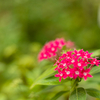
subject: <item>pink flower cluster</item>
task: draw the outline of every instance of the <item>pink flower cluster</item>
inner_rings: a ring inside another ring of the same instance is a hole
[[[84,80],[87,80],[87,77],[94,77],[88,73],[90,72],[90,71],[94,65],[98,65],[97,66],[100,64],[100,60],[95,59],[97,58],[92,58],[91,55],[92,53],[87,52],[89,51],[83,51],[83,49],[79,50],[69,51],[66,53],[65,53],[61,56],[59,58],[55,64],[56,65],[58,66],[54,69],[57,70],[58,70],[58,72],[55,76],[55,77],[59,77],[59,81],[61,81],[62,78],[65,79],[68,77],[75,79],[78,77],[80,78],[84,78]]]
[[[40,52],[38,56],[38,60],[40,61],[44,59],[49,59],[49,58],[57,56],[57,52],[62,49],[62,48],[65,44],[67,48],[74,48],[75,47],[73,42],[69,41],[66,42],[63,38],[59,38],[61,39],[57,38],[59,39],[54,40],[47,43],[46,43]],[[60,53],[59,52],[59,54],[60,54]]]

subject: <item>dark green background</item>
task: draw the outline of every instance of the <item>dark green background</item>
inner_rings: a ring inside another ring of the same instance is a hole
[[[99,8],[100,4],[100,0],[0,0],[0,78],[0,100],[28,100],[29,92],[28,88],[36,78],[37,77],[42,73],[42,71],[47,68],[45,66],[44,68],[45,62],[41,65],[43,69],[40,68],[37,61],[37,55],[40,50],[45,43],[51,40],[53,40],[57,38],[64,38],[67,40],[65,41],[70,40],[74,42],[78,48],[86,50],[93,50],[100,49],[100,12]],[[46,100],[50,97],[46,97],[42,95],[40,100]],[[42,87],[38,87],[33,91],[41,91],[38,89],[44,89],[43,85]],[[52,92],[49,96],[51,95],[52,97]]]

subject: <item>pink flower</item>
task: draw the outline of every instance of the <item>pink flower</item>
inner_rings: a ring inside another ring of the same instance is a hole
[[[83,75],[84,80],[87,80],[87,77],[93,77],[93,76],[89,74],[89,73],[91,69],[89,68],[85,70],[83,69],[82,73]]]
[[[73,68],[73,79],[76,79],[78,77],[82,78],[82,74],[80,69],[76,68]]]
[[[68,77],[75,79],[79,77],[80,78],[84,78],[84,80],[87,80],[87,77],[91,77],[93,76],[89,74],[90,71],[94,65],[98,65],[97,66],[100,64],[100,60],[95,59],[97,58],[92,58],[91,55],[92,53],[87,52],[89,51],[83,51],[83,49],[79,50],[69,51],[66,53],[65,53],[61,56],[59,58],[55,64],[58,66],[55,68],[55,71],[60,69],[60,71],[57,71],[61,73],[62,73],[62,77],[65,79]],[[61,80],[61,76],[57,76],[60,77],[60,82]],[[59,75],[59,74],[60,73],[56,74]]]
[[[81,60],[77,59],[80,60],[76,62],[76,66],[75,64],[74,66],[79,68],[80,70],[84,69],[85,65],[86,67],[87,65],[83,59],[79,59]]]
[[[67,48],[75,48],[75,46],[74,42],[70,41],[67,41],[66,44]]]
[[[40,52],[38,56],[38,60],[41,61],[44,59],[47,59],[54,60],[61,55],[61,51],[63,46],[64,46],[65,44],[68,49],[71,48],[75,48],[74,43],[70,41],[67,42],[62,38],[59,39],[58,37],[58,39],[51,41],[45,44],[41,51]]]
[[[68,76],[69,77],[73,78],[73,74],[71,70],[72,69],[67,68],[65,70],[64,68],[65,74],[64,73],[64,78],[65,80]]]
[[[83,49],[82,49],[78,51],[76,50],[74,50],[74,55],[77,57],[81,57],[83,53]]]
[[[59,73],[55,75],[55,77],[59,77],[59,81],[61,81],[62,77],[64,77],[64,70],[61,71],[59,68],[58,71]]]
[[[85,52],[84,52],[82,56],[84,59],[91,58],[93,58],[90,56],[94,53],[90,53],[87,51]]]
[[[97,58],[92,58],[94,59],[90,60],[90,64],[92,64],[98,66],[100,64],[100,60],[95,59]]]

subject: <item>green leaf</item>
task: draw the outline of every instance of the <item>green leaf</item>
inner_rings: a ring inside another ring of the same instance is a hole
[[[86,100],[86,93],[84,88],[76,88],[71,94],[69,98],[69,100]]]
[[[94,75],[93,74],[100,72],[100,66],[95,66],[91,69],[90,74]]]
[[[88,89],[86,89],[87,94],[88,94],[93,97],[100,98],[100,91],[92,88]]]
[[[33,92],[28,96],[32,98],[34,97],[37,97],[45,93],[52,92],[52,89],[56,86],[47,86],[49,87],[40,88],[42,89],[36,92]]]
[[[57,93],[51,100],[56,100],[65,93],[69,92],[67,91],[61,91]]]
[[[95,74],[94,76],[93,74],[93,78],[88,78],[87,82],[94,83],[92,84],[96,83],[100,83],[100,80],[97,78],[99,78],[99,74]]]
[[[62,51],[63,50],[67,51],[67,49],[66,45],[62,47]]]
[[[37,84],[42,85],[57,85],[62,84],[69,81],[71,80],[68,78],[64,80],[62,79],[61,83],[60,81],[59,83],[59,79],[54,77],[55,78],[41,80],[37,82]]]
[[[97,50],[92,52],[94,53],[91,55],[91,57],[95,57],[100,56],[100,49]]]
[[[52,68],[52,66],[48,69],[40,76],[39,77],[37,80],[43,79],[46,78],[51,74],[55,72],[54,69],[57,67],[53,66]]]
[[[52,65],[50,68],[46,70],[43,74],[38,77],[35,82],[31,85],[30,89],[31,89],[36,85],[40,82],[39,81],[44,79],[51,75],[53,73],[54,73],[55,66],[52,67]]]

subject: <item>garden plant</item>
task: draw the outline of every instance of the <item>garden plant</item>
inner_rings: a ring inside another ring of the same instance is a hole
[[[75,42],[67,41],[66,41],[62,38],[58,38],[58,39],[51,41],[45,44],[44,46],[40,52],[38,56],[38,61],[41,62],[44,60],[50,60],[48,61],[52,62],[53,66],[50,66],[50,69],[46,68],[47,70],[42,73],[43,74],[39,76],[31,86],[30,89],[36,88],[34,87],[37,85],[46,85],[50,86],[52,85],[56,87],[56,86],[61,85],[66,85],[66,89],[59,91],[56,95],[49,99],[51,100],[55,100],[57,99],[64,94],[66,94],[66,99],[71,100],[87,100],[87,95],[89,95],[93,97],[98,98],[100,99],[100,91],[92,87],[90,88],[84,88],[84,86],[80,86],[81,81],[85,81],[83,82],[87,84],[88,87],[89,83],[87,81],[89,78],[91,82],[93,81],[91,81],[94,75],[95,74],[99,72],[100,72],[100,65],[99,67],[100,61],[97,56],[95,58],[95,54],[97,53],[93,52],[89,53],[88,51],[84,51],[83,49],[77,49],[74,43]],[[94,80],[94,79],[92,80],[97,81],[96,79]]]

